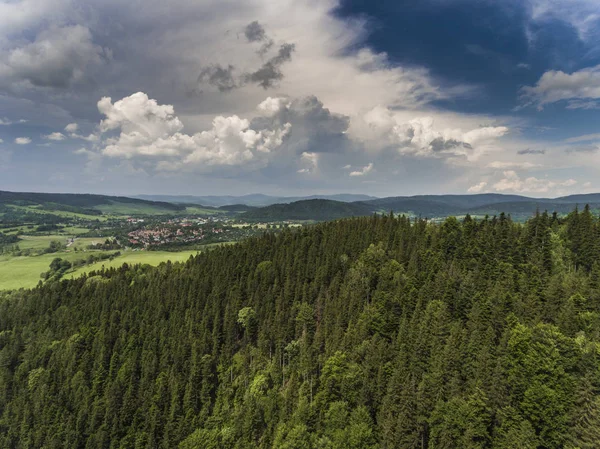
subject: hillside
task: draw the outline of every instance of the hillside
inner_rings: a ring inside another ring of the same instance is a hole
[[[516,195],[486,194],[476,195],[423,195],[408,197],[390,197],[371,200],[346,203],[336,201],[312,200],[317,202],[302,201],[286,204],[279,204],[255,209],[241,216],[242,219],[267,221],[288,220],[296,219],[321,221],[356,216],[366,216],[375,213],[393,213],[426,218],[442,218],[450,216],[463,216],[467,214],[478,216],[507,214],[519,221],[524,221],[534,215],[536,210],[554,212],[564,215],[576,208],[589,204],[593,211],[600,210],[600,194],[578,195],[553,199],[549,198],[532,198]]]
[[[446,209],[462,210],[495,203],[526,201],[532,200],[527,197],[516,195],[490,194],[475,194],[471,195],[426,195],[390,197],[383,198],[366,201],[367,203],[383,208],[400,210],[404,208],[412,206],[422,211],[439,208],[435,205],[444,205]],[[428,204],[434,204],[430,208]]]
[[[453,218],[439,225],[401,218],[375,217],[349,219],[258,238],[196,256],[184,264],[164,264],[157,268],[124,266],[0,297],[0,447],[95,448],[313,449],[512,448],[550,449],[596,447],[600,423],[600,297],[598,290],[600,248],[594,243],[600,223],[585,210],[563,222],[541,214],[522,226],[505,219],[460,222]]]
[[[345,202],[351,202],[372,200],[376,197],[360,194],[341,194],[299,196],[295,197],[277,196],[273,196],[261,194],[251,194],[239,196],[225,195],[220,196],[214,195],[203,196],[187,195],[138,195],[137,198],[149,200],[164,201],[175,203],[191,203],[202,204],[216,207],[240,204],[256,207],[263,207],[275,204],[289,203],[311,199],[324,199]]]
[[[105,214],[129,215],[142,214],[167,214],[185,211],[186,206],[166,202],[150,201],[127,197],[85,194],[14,192],[0,191],[0,212],[41,213],[58,213],[62,212],[76,214],[95,216]]]
[[[373,208],[363,203],[358,202],[352,203],[321,199],[313,199],[299,201],[288,204],[276,204],[269,206],[248,211],[242,214],[239,218],[249,221],[273,221],[296,220],[308,220],[323,221],[355,216],[362,216],[372,214]]]

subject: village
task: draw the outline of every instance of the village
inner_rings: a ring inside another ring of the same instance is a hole
[[[150,228],[143,228],[132,231],[127,234],[129,244],[135,247],[140,246],[146,247],[170,244],[174,243],[183,244],[188,244],[200,242],[209,237],[216,237],[224,233],[224,229],[217,227],[203,227],[195,226],[191,224],[183,224],[179,226],[161,226]]]

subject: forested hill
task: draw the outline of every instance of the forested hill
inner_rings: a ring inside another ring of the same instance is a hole
[[[449,219],[439,225],[386,216],[349,219],[253,239],[198,255],[184,264],[166,264],[157,268],[123,267],[5,295],[0,304],[0,448],[97,448],[264,449],[519,448],[530,449],[595,448],[600,440],[600,244],[600,224],[587,209],[562,220],[542,213],[521,226],[502,216],[482,221]]]
[[[320,221],[333,220],[346,217],[371,215],[374,211],[372,207],[360,202],[349,203],[323,199],[312,199],[310,200],[304,200],[291,203],[276,204],[248,211],[241,216],[242,219],[251,221],[255,220],[266,221],[289,220],[315,220]]]
[[[60,211],[92,215],[101,215],[103,211],[110,211],[114,209],[129,209],[134,213],[138,211],[170,213],[185,210],[185,206],[166,202],[150,201],[134,198],[89,194],[49,193],[18,192],[0,191],[0,207],[11,206],[17,206],[23,208],[30,208],[25,210],[48,211]]]
[[[575,195],[553,199],[547,198],[532,198],[516,195],[490,194],[476,194],[472,195],[427,195],[390,197],[351,202],[345,202],[329,200],[319,200],[287,202],[254,209],[243,216],[244,219],[257,221],[298,220],[328,220],[356,216],[366,216],[376,213],[388,213],[392,211],[397,214],[434,218],[442,218],[450,216],[463,216],[467,214],[481,217],[498,215],[504,212],[517,221],[525,221],[535,214],[537,210],[566,215],[578,206],[589,204],[593,211],[600,211],[600,194]]]

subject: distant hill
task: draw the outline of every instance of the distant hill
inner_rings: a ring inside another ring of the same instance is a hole
[[[491,216],[503,213],[509,214],[515,219],[521,221],[533,215],[538,210],[566,214],[572,211],[578,204],[581,208],[587,203],[595,211],[600,210],[600,194],[579,195],[557,198],[533,198],[517,195],[487,194],[476,195],[428,195],[391,197],[347,203],[330,200],[306,200],[285,204],[278,204],[256,209],[241,215],[241,219],[266,221],[289,220],[318,220],[318,221],[376,213],[386,213],[391,212],[427,218],[440,218],[470,214],[480,216],[487,215]]]
[[[233,196],[229,195],[217,196],[212,195],[206,196],[182,195],[137,195],[136,198],[154,201],[164,201],[174,203],[184,203],[202,204],[206,206],[210,206],[217,207],[241,204],[256,207],[262,207],[277,204],[291,203],[304,200],[315,199],[324,199],[345,202],[352,202],[372,200],[377,198],[372,196],[359,194],[343,194],[299,196],[295,197],[277,196],[272,196],[261,194],[251,194],[239,196]]]
[[[251,210],[256,209],[256,207],[243,204],[234,204],[232,205],[227,205],[218,207],[219,210],[221,210],[229,212],[246,212]]]
[[[64,212],[88,215],[117,214],[165,214],[184,211],[186,206],[167,202],[151,201],[128,197],[85,194],[51,193],[21,192],[0,191],[0,206],[18,208],[18,210],[33,212]]]
[[[252,210],[241,215],[240,218],[250,221],[271,221],[294,220],[312,220],[323,221],[355,216],[362,216],[372,214],[373,207],[360,202],[348,203],[323,199],[312,199],[310,200],[303,200],[287,204],[276,204]]]
[[[399,206],[404,208],[404,205],[413,205],[419,202],[426,204],[430,202],[438,204],[443,204],[448,207],[464,209],[493,203],[506,202],[530,201],[532,198],[516,195],[490,194],[475,194],[473,195],[426,195],[408,196],[388,197],[365,201],[366,203],[375,205],[381,207],[390,207],[395,208]]]
[[[600,193],[571,195],[557,198],[534,198],[518,195],[488,194],[466,195],[425,195],[376,198],[365,195],[346,194],[300,197],[277,197],[259,194],[240,196],[187,196],[147,195],[142,198],[85,194],[18,192],[0,191],[0,214],[23,214],[40,213],[60,215],[77,213],[90,216],[109,215],[150,215],[179,213],[236,214],[239,218],[250,221],[308,220],[323,221],[347,217],[369,215],[375,213],[393,213],[428,218],[439,218],[469,214],[478,216],[497,215],[503,212],[510,215],[516,220],[522,221],[534,214],[536,210],[567,214],[577,206],[583,208],[586,203],[596,212],[600,211]]]

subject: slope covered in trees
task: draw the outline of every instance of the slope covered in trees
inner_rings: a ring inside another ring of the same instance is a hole
[[[276,204],[248,211],[241,215],[242,219],[250,221],[304,220],[312,220],[323,221],[356,216],[365,216],[373,213],[374,209],[370,206],[360,202],[347,203],[345,202],[322,199],[313,199],[309,200],[304,200],[291,203]]]
[[[448,219],[441,225],[386,216],[349,219],[253,239],[196,256],[184,264],[166,264],[154,269],[126,266],[7,295],[0,302],[0,448],[279,448],[283,449],[486,448],[597,448],[600,425],[600,244],[600,224],[587,209],[563,220],[540,213],[522,226],[503,216],[481,221]]]

